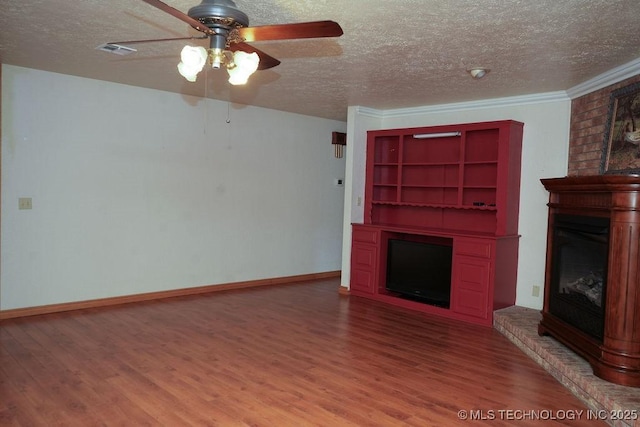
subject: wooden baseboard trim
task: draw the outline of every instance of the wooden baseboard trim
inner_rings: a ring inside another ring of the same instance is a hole
[[[110,306],[154,300],[232,290],[253,287],[288,284],[318,280],[340,277],[341,271],[329,271],[331,272],[316,273],[268,279],[264,279],[231,283],[226,284],[212,285],[131,295],[49,305],[5,310],[0,310],[0,320],[77,310]]]

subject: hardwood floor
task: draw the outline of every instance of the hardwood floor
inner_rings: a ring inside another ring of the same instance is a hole
[[[589,419],[587,408],[565,388],[497,331],[489,328],[440,319],[356,297],[339,296],[338,279],[256,288],[0,321],[0,426],[156,426],[323,426],[572,425],[606,425]],[[484,420],[460,420],[458,411],[464,411]]]

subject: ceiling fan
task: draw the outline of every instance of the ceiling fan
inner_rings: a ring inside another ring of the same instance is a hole
[[[159,0],[142,0],[145,2],[181,20],[204,35],[197,37],[189,37],[146,40],[136,40],[106,43],[107,50],[113,50],[127,44],[181,40],[209,39],[209,48],[186,46],[182,50],[180,63],[178,67],[180,73],[189,81],[195,81],[198,74],[208,61],[213,68],[225,67],[230,75],[230,84],[244,84],[254,71],[268,69],[279,65],[280,61],[252,46],[247,42],[328,37],[339,37],[344,33],[339,24],[331,20],[250,27],[248,16],[238,8],[233,0],[202,0],[201,4],[190,8],[186,14]]]

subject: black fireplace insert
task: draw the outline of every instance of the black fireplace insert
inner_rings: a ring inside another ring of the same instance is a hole
[[[609,218],[559,214],[555,214],[553,223],[552,260],[551,279],[549,297],[549,313],[602,342],[604,332],[604,315],[606,295],[606,285],[609,245]]]

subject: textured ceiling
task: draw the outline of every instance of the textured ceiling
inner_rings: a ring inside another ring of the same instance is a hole
[[[97,45],[111,41],[179,37],[199,34],[183,22],[139,0],[2,0],[0,11],[0,58],[3,63],[264,107],[345,121],[348,105],[359,105],[379,109],[401,108],[566,90],[604,72],[640,57],[640,0],[269,0],[236,0],[237,6],[249,16],[251,26],[323,20],[334,20],[342,26],[345,35],[339,38],[260,42],[251,44],[283,62],[278,67],[256,72],[245,87],[231,87],[226,81],[226,72],[212,70],[202,74],[196,83],[188,83],[177,73],[176,66],[183,41],[131,45],[139,50],[130,56],[119,56],[96,50]],[[487,67],[492,71],[482,80],[472,80],[465,70],[474,67]],[[184,12],[200,0],[164,0],[168,4]]]

